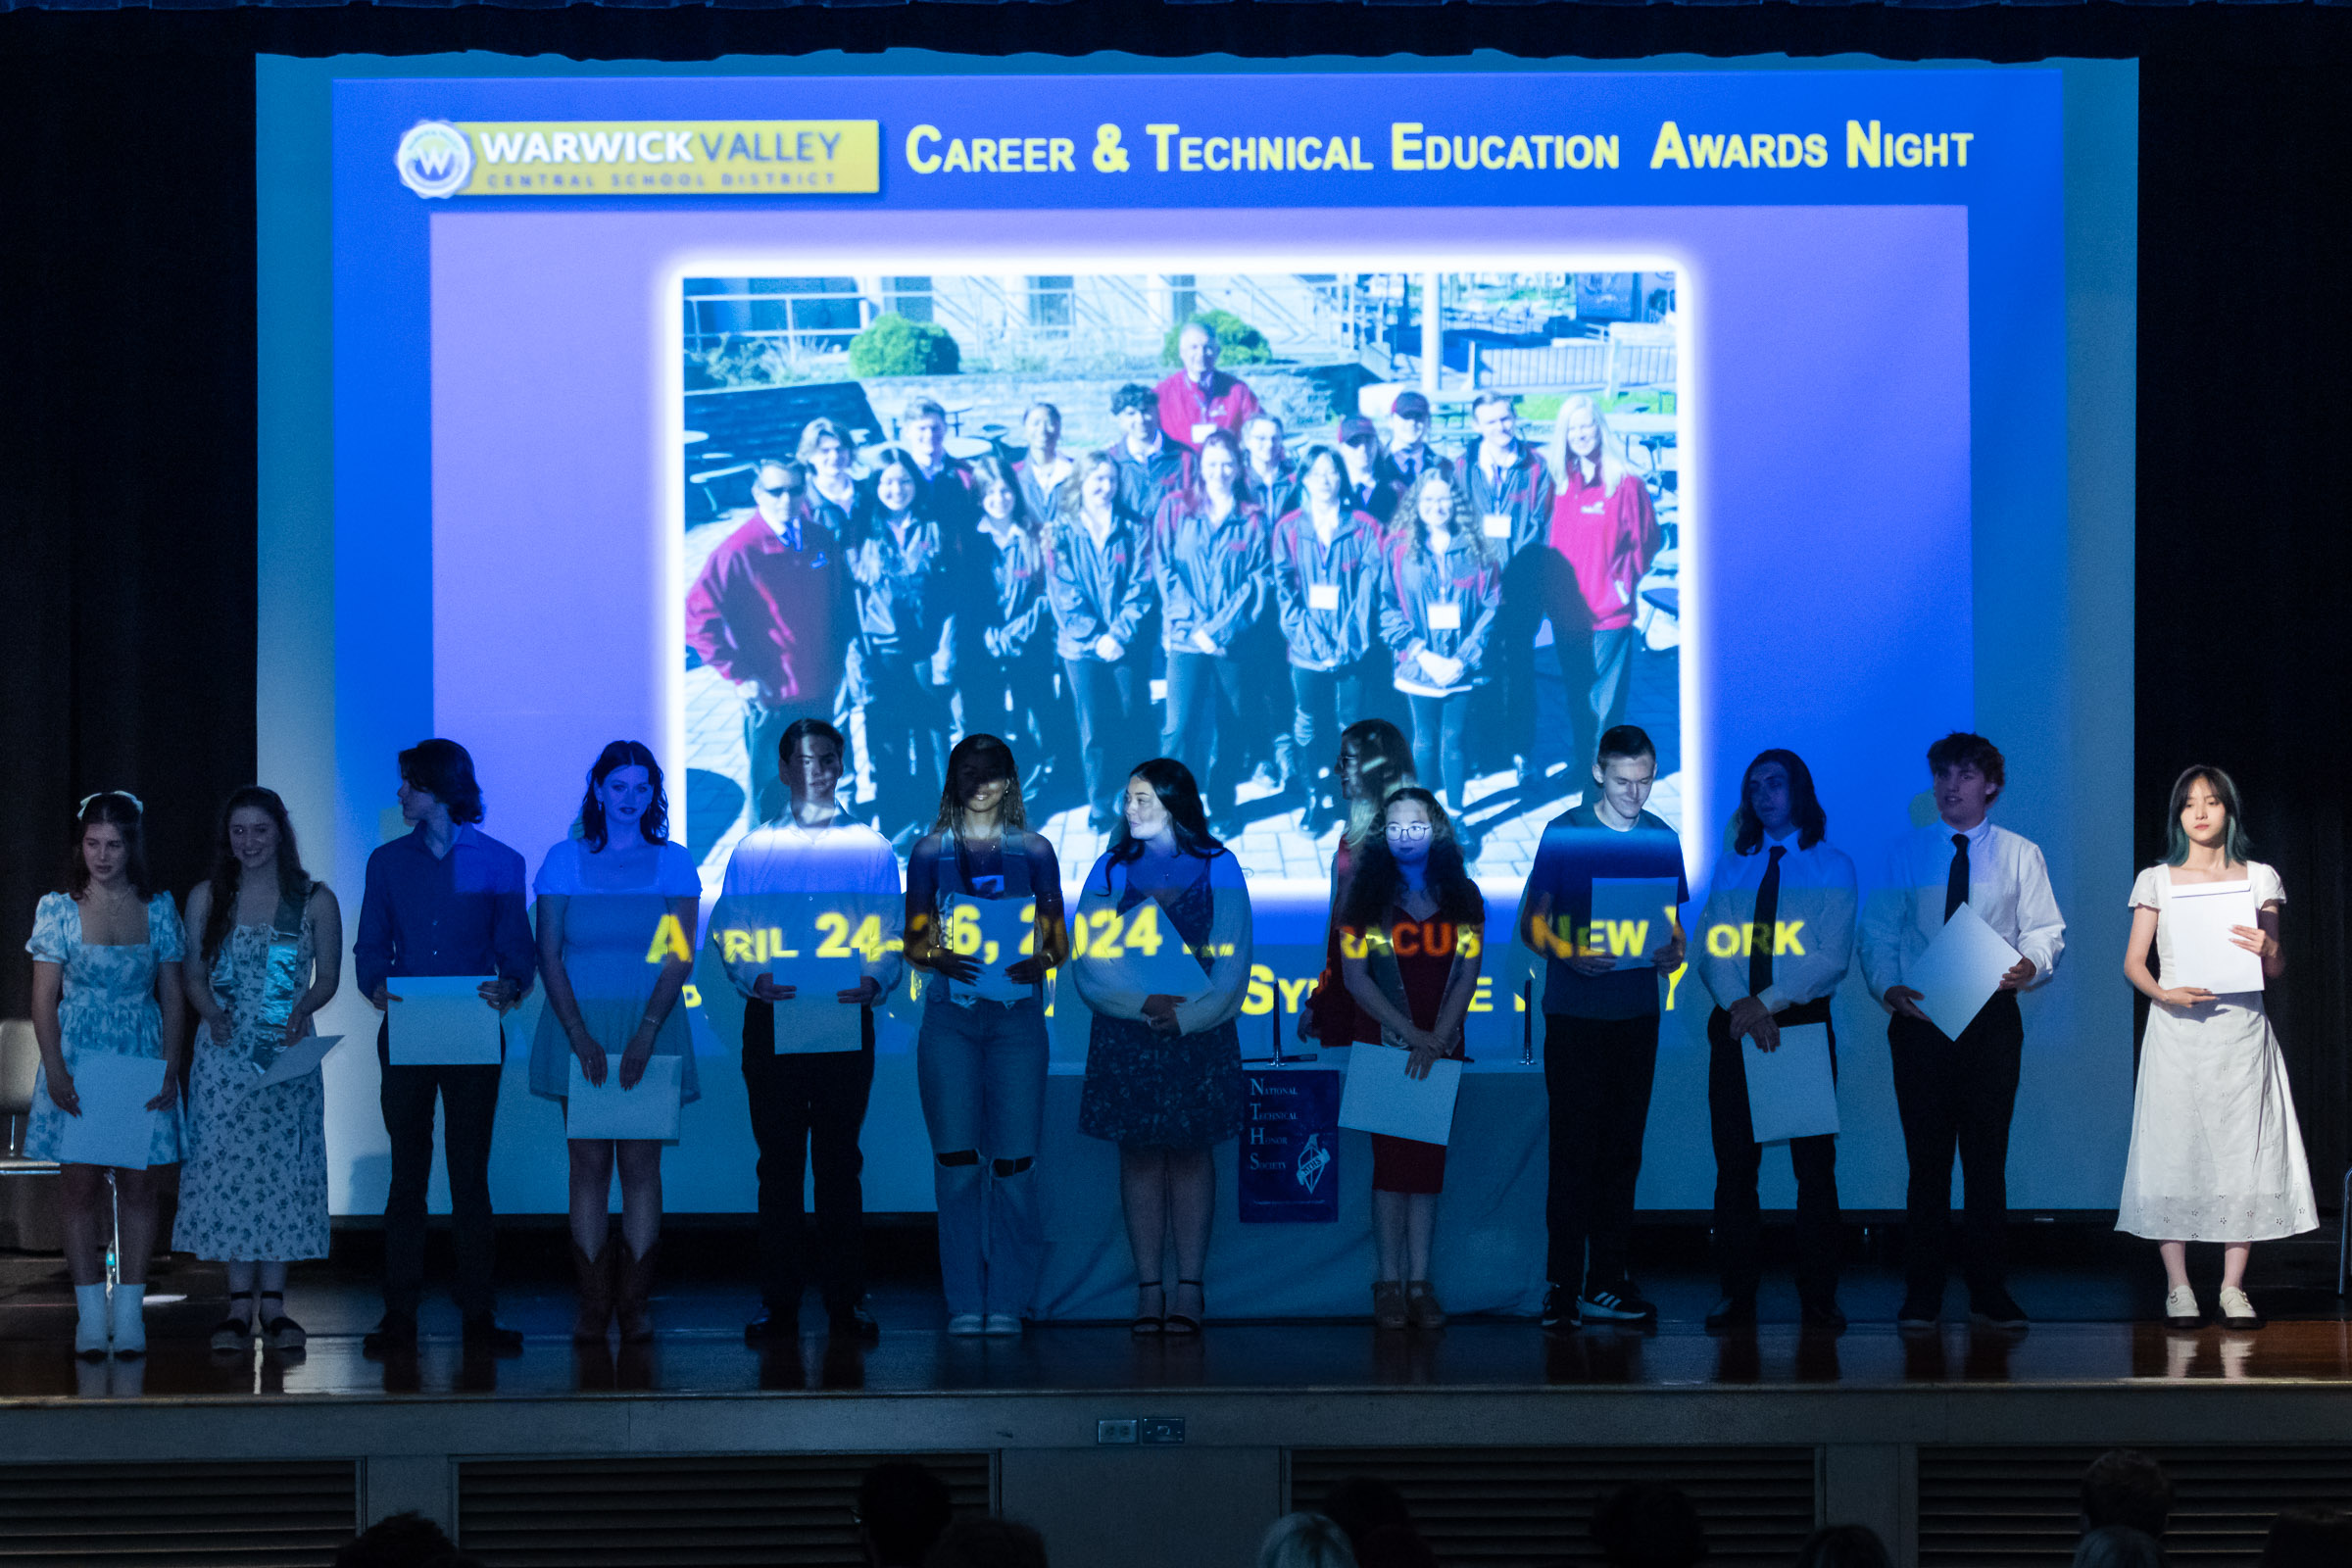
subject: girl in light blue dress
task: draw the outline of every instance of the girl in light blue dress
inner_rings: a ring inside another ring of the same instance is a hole
[[[681,1103],[700,1098],[686,1013],[677,1005],[695,949],[701,883],[690,852],[666,838],[667,808],[662,770],[650,750],[635,741],[609,744],[591,769],[580,814],[581,835],[551,847],[535,881],[538,949],[547,999],[531,1051],[530,1089],[541,1097],[567,1102],[574,1059],[587,1083],[600,1086],[614,1073],[622,1090],[633,1089],[655,1055],[678,1059]],[[574,1341],[602,1344],[615,1312],[624,1344],[651,1341],[650,1291],[662,1210],[660,1140],[568,1138],[571,1246],[580,1298]],[[622,1199],[621,1246],[608,1243],[610,1192],[617,1165]]]
[[[175,967],[185,954],[181,922],[170,894],[150,891],[143,850],[140,802],[123,792],[103,792],[83,800],[61,890],[41,898],[27,949],[33,962],[32,1018],[41,1057],[24,1148],[27,1157],[63,1161],[64,1241],[77,1306],[75,1352],[87,1359],[140,1355],[144,1350],[143,1300],[158,1213],[152,1167],[175,1164],[182,1155],[177,1081],[184,1003]],[[156,1092],[143,1108],[153,1116],[145,1157],[136,1164],[102,1165],[70,1158],[72,1145],[92,1128],[75,1125],[85,1112],[74,1075],[99,1076],[98,1056],[152,1062]],[[110,1233],[105,1177],[114,1176],[119,1233],[119,1281],[110,1303],[104,1261]]]

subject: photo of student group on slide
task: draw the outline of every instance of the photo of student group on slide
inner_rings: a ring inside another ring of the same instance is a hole
[[[1661,753],[1651,810],[1680,825],[1678,326],[1670,271],[689,277],[683,284],[687,835],[710,887],[737,838],[778,809],[774,738],[800,716],[835,721],[853,744],[842,794],[903,852],[931,821],[951,745],[964,733],[1004,735],[1021,764],[1029,814],[1066,861],[1085,863],[1108,842],[1127,762],[1154,754],[1183,760],[1200,781],[1211,824],[1251,876],[1327,878],[1343,820],[1338,735],[1359,719],[1386,719],[1408,739],[1417,774],[1455,814],[1466,858],[1483,877],[1523,876],[1547,819],[1584,798],[1599,734],[1628,721],[1655,737]]]

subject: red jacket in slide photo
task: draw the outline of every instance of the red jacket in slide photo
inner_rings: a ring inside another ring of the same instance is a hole
[[[1630,628],[1636,615],[1635,589],[1662,547],[1663,539],[1647,490],[1639,475],[1605,463],[1594,480],[1586,480],[1581,464],[1572,458],[1554,495],[1548,543],[1572,570],[1594,631]]]

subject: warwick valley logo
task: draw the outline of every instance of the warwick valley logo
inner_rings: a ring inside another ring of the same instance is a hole
[[[879,191],[879,122],[811,121],[478,122],[421,122],[403,137],[395,158],[401,180],[420,196],[872,194]]]
[[[404,134],[396,154],[396,165],[403,183],[423,198],[447,198],[464,187],[474,170],[473,150],[464,133],[456,126],[445,121],[422,121]]]

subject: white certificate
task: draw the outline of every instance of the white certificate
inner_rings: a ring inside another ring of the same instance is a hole
[[[2250,881],[2170,887],[2167,906],[2160,911],[2166,934],[2165,967],[2160,979],[2167,988],[2200,988],[2221,996],[2264,991],[2266,984],[2260,956],[2235,944],[2231,926],[2257,926],[2258,913]]]
[[[298,1041],[282,1050],[267,1071],[248,1088],[247,1093],[289,1081],[319,1070],[324,1058],[346,1037],[314,1035]]]
[[[1598,956],[1612,956],[1616,970],[1654,966],[1654,955],[1673,939],[1679,884],[1668,878],[1594,878],[1592,883],[1591,946]]]
[[[81,1114],[65,1116],[59,1155],[61,1162],[142,1169],[149,1165],[155,1125],[159,1113],[145,1108],[164,1087],[167,1065],[160,1059],[87,1051],[69,1069]]]
[[[1921,1009],[1947,1038],[1956,1040],[1997,991],[2002,976],[2019,961],[2020,955],[1983,920],[1971,906],[1963,905],[1939,929],[1920,957],[1907,964],[1901,983],[1922,993]],[[1929,889],[1921,896],[1932,896],[1936,890]]]
[[[1000,1003],[1015,1003],[1032,997],[1032,986],[1007,979],[1004,969],[1025,957],[1023,947],[1031,942],[1035,901],[1018,898],[981,899],[956,899],[950,905],[947,938],[958,950],[976,936],[978,946],[967,955],[981,966],[979,976],[970,984],[949,981],[951,1001],[974,997]]]
[[[497,977],[490,975],[466,976],[394,976],[384,982],[389,996],[387,1041],[389,1062],[394,1065],[465,1064],[497,1066],[503,1058],[500,1015],[478,995],[479,986]]]
[[[1351,1051],[1337,1122],[1345,1128],[1442,1145],[1448,1143],[1462,1066],[1458,1059],[1443,1058],[1433,1063],[1427,1079],[1413,1079],[1406,1074],[1411,1052],[1392,1045],[1359,1045]]]
[[[648,1057],[643,1074],[633,1088],[623,1091],[619,1084],[620,1053],[607,1052],[605,1081],[601,1086],[588,1084],[576,1054],[569,1056],[565,1134],[572,1139],[673,1140],[678,1137],[680,1120],[681,1057],[658,1054]]]
[[[1815,1023],[1781,1028],[1778,1049],[1767,1054],[1743,1038],[1740,1054],[1745,1073],[1753,1140],[1760,1145],[1792,1138],[1838,1133],[1839,1126],[1827,1024]]]
[[[1336,582],[1313,582],[1308,585],[1308,610],[1315,612],[1333,612],[1340,609],[1340,585]]]

